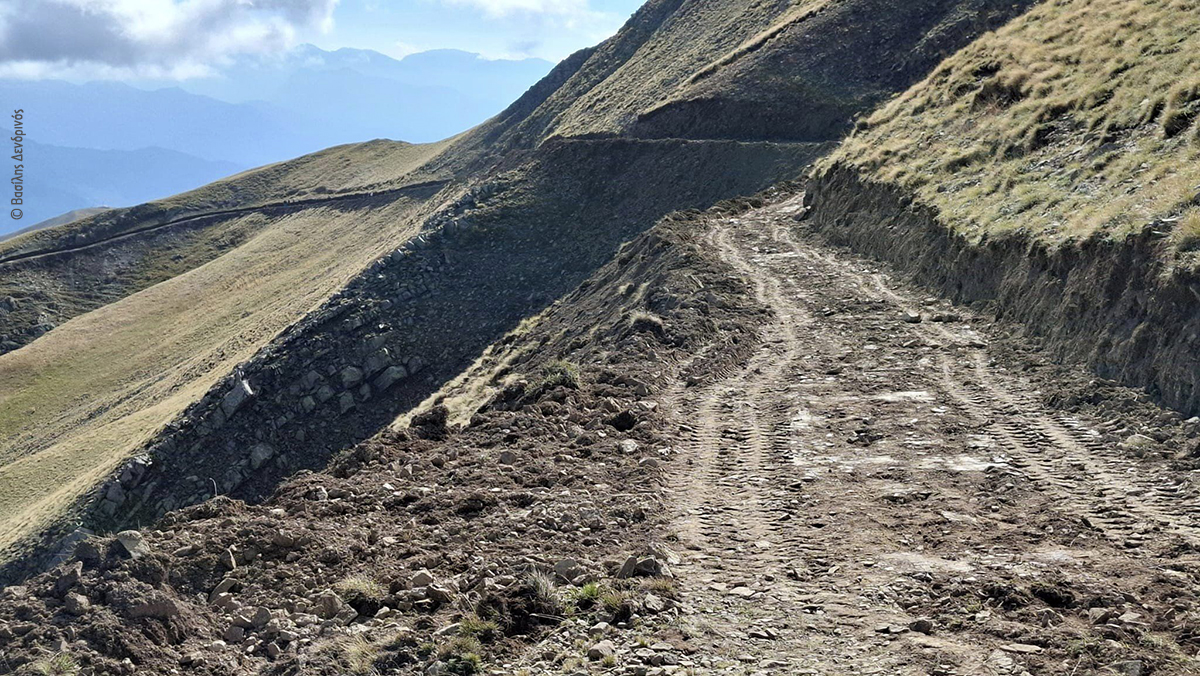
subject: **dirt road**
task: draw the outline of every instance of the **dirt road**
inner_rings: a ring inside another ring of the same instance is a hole
[[[757,299],[775,313],[759,350],[743,367],[712,385],[681,390],[676,397],[684,448],[669,490],[682,561],[676,566],[686,609],[681,631],[697,643],[698,673],[797,674],[1200,674],[1194,659],[1200,509],[1187,466],[1168,457],[1179,450],[1133,435],[1139,420],[1084,420],[1047,407],[1047,367],[1035,353],[993,348],[982,318],[921,295],[868,264],[818,245],[804,237],[797,197],[735,217],[713,219],[709,240],[725,261],[753,283]]]

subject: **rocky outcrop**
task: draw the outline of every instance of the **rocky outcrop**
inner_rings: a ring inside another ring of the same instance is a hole
[[[815,177],[808,185],[809,225],[831,241],[889,262],[912,273],[919,282],[957,302],[991,304],[999,317],[1019,325],[1062,358],[1087,363],[1099,376],[1145,389],[1162,403],[1191,415],[1200,414],[1200,281],[1192,271],[1173,267],[1165,230],[1150,222],[1138,232],[1118,239],[1101,236],[1056,245],[1034,240],[1021,232],[974,242],[946,227],[932,208],[916,204],[899,188],[865,180],[850,168],[836,166]]]

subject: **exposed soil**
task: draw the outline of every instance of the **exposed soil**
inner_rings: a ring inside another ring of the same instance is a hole
[[[616,673],[777,674],[1196,674],[1197,509],[1193,503],[1196,424],[1150,405],[1145,395],[1094,379],[1079,368],[1057,365],[985,317],[922,295],[873,264],[817,244],[801,222],[803,200],[793,196],[745,213],[711,217],[708,223],[708,245],[732,271],[751,282],[755,300],[773,313],[750,359],[712,381],[681,381],[664,398],[680,432],[664,500],[671,514],[665,537],[676,581],[668,611],[647,620],[615,647]],[[554,673],[554,661],[539,659],[598,639],[596,630],[567,626],[532,650],[528,673]]]
[[[1156,420],[1143,408],[1136,419],[1164,444],[1141,438],[1123,448],[1121,442],[1139,428],[1118,409],[1140,406],[1126,392],[1098,385],[1082,372],[1052,367],[984,318],[915,293],[869,263],[823,249],[795,232],[802,202],[795,198],[741,216],[713,220],[710,241],[723,260],[754,283],[756,299],[774,311],[759,351],[739,370],[709,387],[684,390],[677,398],[686,444],[668,493],[683,556],[677,571],[686,602],[684,611],[704,673],[855,674],[976,674],[1195,673],[1196,545],[1200,542],[1190,462],[1173,458],[1189,445],[1171,413]],[[1092,391],[1087,411],[1049,407],[1048,398],[1079,404],[1074,389]]]
[[[1196,424],[1148,404],[1146,397],[1052,362],[987,318],[920,294],[875,265],[820,245],[806,230],[802,196],[782,195],[669,219],[624,249],[585,284],[494,348],[478,371],[495,392],[464,427],[447,427],[436,402],[405,431],[385,434],[338,458],[326,473],[303,473],[258,507],[222,498],[173,514],[142,536],[149,551],[134,558],[119,540],[103,539],[81,545],[77,560],[0,595],[0,673],[29,668],[61,651],[73,656],[83,673],[214,674],[472,673],[476,654],[488,674],[1187,674],[1197,671],[1196,575],[1200,568],[1193,480]]]

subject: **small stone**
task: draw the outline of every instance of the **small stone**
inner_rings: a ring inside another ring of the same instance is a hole
[[[232,625],[227,628],[223,636],[225,641],[231,644],[239,644],[245,639],[245,630],[242,626]]]
[[[131,558],[139,559],[150,554],[151,550],[144,537],[139,531],[131,530],[125,530],[117,534],[117,540]]]
[[[236,585],[236,581],[232,578],[226,577],[219,582],[209,594],[209,603],[213,603],[220,595],[229,592]]]
[[[1043,652],[1043,648],[1035,645],[1015,643],[1000,645],[999,649],[1005,652],[1020,654],[1039,654]]]
[[[350,366],[342,370],[341,374],[341,381],[344,389],[348,389],[357,386],[363,382],[364,374],[362,370],[354,366]]]
[[[180,614],[179,608],[174,600],[161,594],[156,594],[150,598],[132,606],[129,610],[129,616],[133,618],[150,617],[164,619]]]
[[[634,570],[635,575],[647,577],[662,577],[671,578],[673,576],[666,564],[652,557],[648,557],[638,561]]]
[[[67,612],[73,615],[81,615],[87,612],[90,608],[90,602],[87,597],[77,593],[67,593],[65,600],[65,608]]]
[[[594,661],[598,661],[615,656],[615,646],[610,640],[603,640],[591,646],[588,651],[587,655],[590,660]]]
[[[926,618],[920,618],[915,620],[908,625],[909,630],[923,634],[931,634],[933,630],[934,626],[932,621]]]
[[[231,548],[227,548],[219,555],[218,560],[220,564],[230,571],[235,570],[237,566],[235,554]]]
[[[571,559],[564,559],[557,562],[554,566],[554,572],[561,580],[568,583],[580,576],[583,571],[578,561]]]
[[[255,629],[261,629],[267,625],[271,621],[272,617],[270,610],[264,607],[257,607],[250,619]]]
[[[647,613],[656,614],[663,613],[666,609],[666,603],[664,599],[654,594],[647,594],[643,602],[643,607]]]
[[[516,453],[510,450],[506,450],[499,453],[498,460],[499,464],[506,465],[514,465],[517,461],[517,457]]]
[[[1145,668],[1143,662],[1136,660],[1127,660],[1114,663],[1109,666],[1112,671],[1123,676],[1143,676],[1145,673]]]
[[[254,445],[251,449],[249,457],[251,468],[256,470],[261,467],[273,457],[275,453],[275,449],[267,443],[260,443]]]
[[[341,616],[348,608],[353,613],[353,609],[337,594],[331,590],[327,590],[319,595],[316,599],[311,610],[314,613],[321,619],[332,619]]]
[[[428,570],[421,569],[410,578],[409,585],[410,588],[416,588],[427,587],[434,582],[434,578]]]
[[[611,630],[611,625],[607,622],[602,621],[589,628],[589,635],[596,636],[601,636],[607,633]]]
[[[376,391],[382,392],[387,390],[400,380],[406,378],[408,374],[404,367],[392,365],[385,369],[380,375],[376,377],[372,384]]]
[[[637,556],[629,556],[624,562],[618,571],[615,577],[618,579],[625,579],[633,576],[638,562]]]
[[[902,320],[906,323],[916,324],[922,322],[922,317],[920,313],[912,311],[905,311],[902,315]]]

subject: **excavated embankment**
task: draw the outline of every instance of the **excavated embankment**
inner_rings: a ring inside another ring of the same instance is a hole
[[[335,453],[372,436],[464,370],[489,344],[572,289],[612,258],[620,244],[640,234],[670,210],[710,206],[715,199],[756,192],[805,165],[823,147],[815,144],[750,144],[728,142],[600,140],[551,142],[523,164],[494,172],[430,219],[424,234],[372,265],[320,308],[288,330],[225,378],[144,446],[142,452],[77,502],[72,514],[31,542],[21,543],[18,555],[0,569],[0,580],[20,580],[64,558],[87,531],[110,532],[152,523],[168,511],[224,495],[255,502],[265,498],[282,480],[300,470],[322,468]],[[731,172],[708,173],[705,166],[727,166]]]
[[[918,282],[959,303],[991,305],[997,317],[1019,324],[1060,358],[1087,363],[1099,376],[1144,389],[1166,405],[1189,414],[1200,414],[1200,281],[1194,273],[1171,266],[1170,242],[1152,224],[1122,240],[1099,236],[1060,245],[1047,244],[1020,232],[974,242],[943,225],[934,209],[916,203],[900,188],[866,180],[846,166],[833,166],[810,180],[806,200],[809,226],[831,242],[886,261],[912,273]]]

